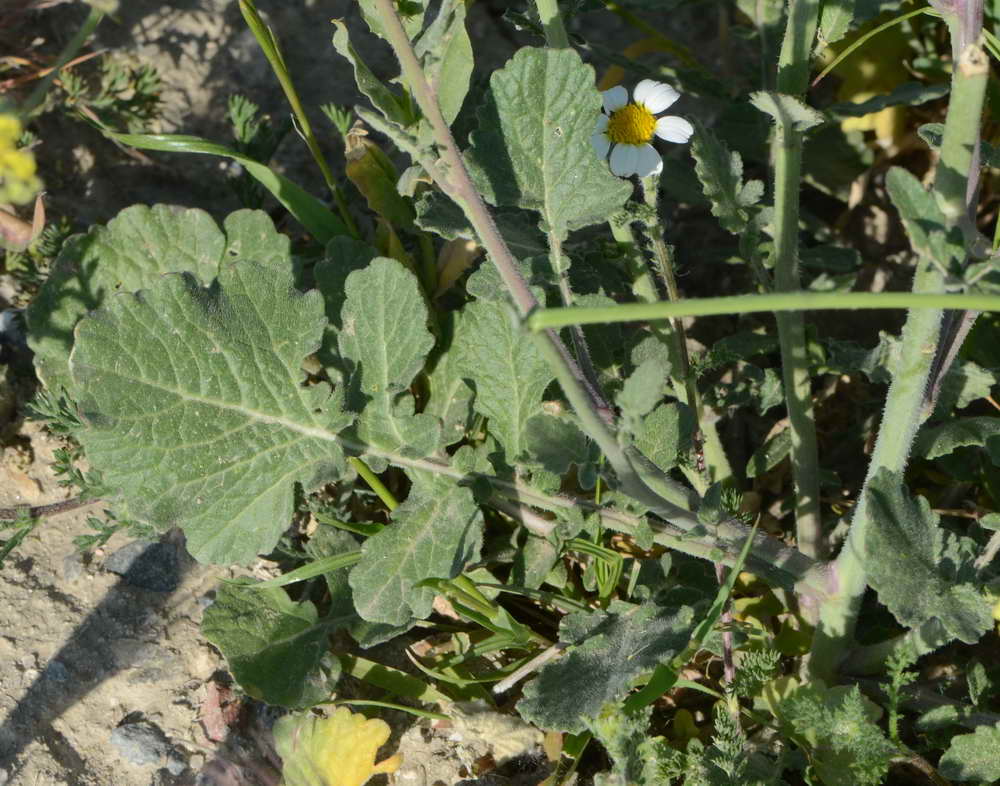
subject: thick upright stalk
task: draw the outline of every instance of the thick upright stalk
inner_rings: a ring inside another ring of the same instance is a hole
[[[827,549],[822,527],[819,498],[819,466],[804,322],[802,312],[776,313],[782,362],[784,388],[791,433],[791,461],[795,490],[795,517],[797,542],[800,550],[811,557],[824,557]],[[779,120],[775,133],[774,151],[775,263],[775,289],[779,292],[793,292],[800,288],[798,265],[798,229],[803,133]],[[790,0],[786,31],[779,60],[778,91],[793,95],[803,94],[808,86],[809,67],[819,8],[819,0]]]
[[[853,642],[853,634],[866,583],[866,539],[869,521],[866,491],[872,478],[882,468],[901,474],[905,469],[912,442],[923,416],[923,405],[941,325],[942,311],[937,309],[909,311],[880,429],[864,486],[855,509],[848,538],[834,565],[838,589],[833,599],[823,605],[813,647],[810,668],[814,675],[829,679]],[[951,97],[934,188],[936,199],[950,226],[958,226],[966,214],[966,187],[978,134],[988,74],[988,61],[979,45],[969,45],[962,53],[953,75]],[[933,260],[920,259],[914,281],[913,292],[931,293],[944,291],[944,275]]]

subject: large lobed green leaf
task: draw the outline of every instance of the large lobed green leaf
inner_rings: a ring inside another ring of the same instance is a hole
[[[73,384],[67,363],[72,346],[74,326],[89,311],[100,308],[111,294],[136,291],[154,284],[164,273],[188,271],[205,285],[215,279],[222,264],[242,259],[292,268],[288,238],[276,231],[270,218],[262,211],[239,210],[227,217],[222,231],[205,211],[161,205],[136,205],[123,210],[105,226],[94,227],[88,234],[70,239],[54,265],[49,278],[27,310],[28,341],[35,354],[36,371],[47,387],[56,392],[64,388],[73,396]]]
[[[899,622],[906,627],[916,627],[936,617],[951,636],[969,644],[976,642],[993,624],[989,602],[973,584],[956,581],[953,577],[962,572],[949,556],[954,550],[926,500],[909,496],[905,491],[902,476],[882,469],[871,481],[867,490],[870,521],[865,544],[865,559],[869,583]]]
[[[601,97],[594,85],[594,71],[571,49],[543,49],[526,47],[519,50],[504,67],[493,73],[485,103],[479,110],[479,128],[472,136],[473,145],[467,156],[473,176],[486,198],[496,206],[516,206],[541,212],[545,230],[562,237],[568,230],[606,221],[632,193],[629,183],[611,174],[606,163],[598,157],[590,142],[601,107]]]
[[[560,627],[560,641],[577,644],[568,654],[541,669],[537,677],[527,685],[517,708],[523,718],[540,727],[577,733],[585,729],[584,717],[597,717],[606,703],[621,701],[635,678],[673,657],[686,648],[696,621],[694,610],[689,606],[665,606],[649,601],[639,606],[614,602],[608,612],[576,613],[566,616]]]
[[[423,618],[430,614],[435,593],[432,589],[416,585],[427,578],[451,579],[460,574],[467,564],[478,556],[482,543],[482,515],[470,490],[447,478],[428,478],[418,474],[407,500],[393,511],[391,524],[364,542],[362,559],[352,570],[349,578],[357,611],[366,620],[400,626],[415,618]]]
[[[304,387],[301,361],[318,348],[325,323],[320,293],[294,290],[291,271],[243,262],[222,270],[215,284],[205,290],[192,274],[164,276],[148,289],[108,299],[106,307],[79,322],[70,365],[85,427],[78,435],[93,466],[102,472],[106,484],[119,493],[129,514],[162,528],[183,527],[191,553],[202,562],[245,563],[275,546],[294,509],[293,483],[311,490],[341,474],[344,460],[335,433],[350,423],[323,386]]]

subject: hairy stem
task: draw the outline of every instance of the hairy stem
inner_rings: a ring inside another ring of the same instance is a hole
[[[698,538],[694,533],[704,528],[697,516],[691,512],[692,494],[635,450],[621,446],[611,425],[611,413],[602,410],[588,391],[583,376],[556,333],[551,330],[542,330],[536,344],[552,368],[570,404],[576,412],[586,433],[594,440],[617,475],[623,491],[676,529],[682,547],[684,538]],[[396,13],[392,0],[374,0],[386,37],[399,59],[405,79],[424,116],[431,125],[442,163],[431,171],[439,186],[462,208],[501,276],[520,314],[525,318],[538,304],[469,175],[463,160]],[[754,563],[774,576],[774,567],[794,573],[800,585],[808,585],[815,596],[824,596],[827,590],[824,572],[805,556],[774,539],[758,535],[754,541]],[[740,548],[747,538],[747,529],[734,521],[725,521],[716,527],[717,535],[740,533]]]
[[[804,321],[802,312],[776,313],[782,364],[783,381],[791,435],[791,461],[795,490],[795,529],[799,549],[810,556],[820,558],[826,555],[829,547],[823,534],[819,496],[819,465]],[[793,292],[799,290],[798,247],[799,197],[803,141],[803,133],[780,119],[776,126],[774,144],[774,196],[775,224],[774,245],[775,289],[779,292]],[[792,95],[802,95],[807,88],[811,55],[819,13],[819,0],[790,0],[787,25],[779,60],[778,91]]]
[[[923,417],[923,405],[939,336],[942,313],[940,309],[914,310],[908,314],[880,428],[863,489],[856,506],[847,540],[834,565],[839,586],[835,597],[823,606],[813,646],[810,667],[814,675],[827,679],[832,677],[840,661],[850,648],[866,583],[866,537],[869,523],[866,489],[878,470],[885,469],[901,474],[905,469],[914,437]],[[953,75],[951,96],[934,190],[936,199],[950,226],[958,226],[966,212],[966,183],[972,160],[972,150],[978,139],[980,121],[988,75],[988,63],[981,47],[971,45],[963,51]],[[946,283],[939,266],[930,260],[920,259],[913,285],[914,293],[942,292]]]

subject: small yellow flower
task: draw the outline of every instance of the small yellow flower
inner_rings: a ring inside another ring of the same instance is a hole
[[[17,148],[17,142],[22,132],[22,126],[17,116],[10,113],[0,113],[0,203],[23,204],[31,200],[41,188],[41,183],[36,174],[36,163],[32,153]]]
[[[591,142],[602,159],[610,153],[610,167],[613,174],[624,177],[636,174],[642,177],[661,173],[663,165],[660,155],[650,143],[656,137],[675,143],[686,143],[695,130],[687,120],[676,116],[655,117],[679,99],[679,93],[667,84],[645,79],[638,83],[633,92],[633,101],[629,103],[627,90],[619,85],[603,92],[604,113],[599,117]]]

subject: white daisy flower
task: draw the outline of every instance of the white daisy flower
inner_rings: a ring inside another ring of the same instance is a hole
[[[669,85],[645,78],[637,84],[633,92],[633,102],[628,102],[628,92],[624,87],[616,86],[602,93],[604,112],[598,119],[591,141],[599,156],[606,158],[610,150],[610,167],[613,174],[624,178],[635,174],[642,177],[661,173],[663,165],[660,155],[650,143],[655,136],[670,142],[683,143],[688,141],[694,130],[690,122],[678,116],[655,117],[679,99],[679,93]]]

